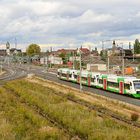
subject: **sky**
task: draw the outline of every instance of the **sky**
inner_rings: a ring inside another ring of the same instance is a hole
[[[50,47],[57,48],[71,48],[83,46],[87,46],[101,48],[102,44],[102,41],[104,41],[104,46],[107,47],[111,46],[112,40],[116,40],[117,44],[127,46],[129,42],[133,43],[136,38],[140,39],[140,7],[139,9],[140,1],[138,0],[76,0],[0,0],[0,48],[4,47],[8,40],[13,48],[16,39],[18,49],[19,48],[26,49],[29,44],[34,43],[41,45],[42,50],[46,50]]]

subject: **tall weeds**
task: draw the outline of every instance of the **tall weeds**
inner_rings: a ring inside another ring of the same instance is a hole
[[[11,82],[6,85],[6,89],[8,89],[13,90],[16,94],[20,96],[20,98],[24,100],[30,104],[30,105],[34,105],[40,108],[41,108],[42,111],[50,116],[60,124],[66,128],[72,133],[79,136],[84,139],[94,140],[92,139],[105,140],[103,139],[110,140],[122,139],[125,140],[137,140],[140,136],[139,130],[135,130],[132,128],[114,121],[114,120],[107,118],[103,118],[99,117],[95,111],[92,111],[85,107],[70,101],[65,98],[56,95],[54,92],[58,92],[50,88],[45,87],[22,80],[23,81],[19,81]]]

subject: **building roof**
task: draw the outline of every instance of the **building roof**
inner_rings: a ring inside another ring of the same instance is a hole
[[[90,52],[90,50],[86,48],[80,48],[81,51],[87,53],[85,52]]]

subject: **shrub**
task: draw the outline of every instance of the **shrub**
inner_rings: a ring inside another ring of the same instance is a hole
[[[137,121],[139,119],[139,115],[136,113],[132,113],[131,116],[131,120],[133,121]]]

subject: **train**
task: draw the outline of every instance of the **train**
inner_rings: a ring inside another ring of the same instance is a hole
[[[102,74],[98,72],[91,72],[86,70],[82,70],[80,74],[80,70],[71,69],[67,68],[59,68],[57,71],[57,76],[59,79],[68,81],[80,84],[80,78],[81,76],[81,81],[82,85],[86,85],[86,86],[99,88],[105,90],[112,92],[121,94],[125,95],[129,95],[135,98],[140,98],[140,79],[135,78],[137,77],[125,76],[120,76],[112,74]]]

